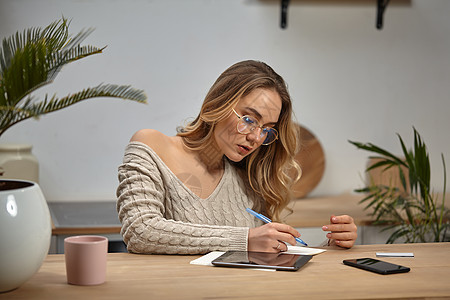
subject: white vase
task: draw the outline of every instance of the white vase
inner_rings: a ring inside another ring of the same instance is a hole
[[[6,292],[15,289],[24,283],[38,271],[49,250],[51,235],[51,219],[47,203],[38,184],[33,182],[21,180],[0,180],[0,292]]]
[[[0,179],[17,179],[30,181],[38,183],[39,181],[39,166],[37,158],[32,154],[32,145],[26,144],[0,144]]]

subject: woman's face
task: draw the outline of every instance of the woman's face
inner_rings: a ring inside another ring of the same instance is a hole
[[[233,111],[230,111],[230,116],[216,125],[214,134],[216,142],[219,148],[228,159],[235,162],[241,161],[245,157],[253,152],[262,145],[264,138],[260,137],[261,128],[259,128],[248,134],[240,134],[237,129],[237,124],[240,119]],[[256,119],[261,126],[266,127],[274,127],[278,120],[281,111],[282,103],[280,96],[275,90],[258,88],[254,90],[246,96],[240,99],[235,109],[236,113],[242,116],[247,115]]]

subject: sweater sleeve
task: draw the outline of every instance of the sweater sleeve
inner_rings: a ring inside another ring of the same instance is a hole
[[[196,224],[172,220],[164,217],[166,208],[165,199],[167,195],[162,174],[156,163],[145,148],[135,144],[130,144],[125,152],[123,163],[119,166],[118,173],[119,185],[117,189],[117,209],[122,226],[121,233],[129,251],[134,253],[177,254],[202,254],[210,251],[247,250],[248,228],[244,227],[221,226]]]

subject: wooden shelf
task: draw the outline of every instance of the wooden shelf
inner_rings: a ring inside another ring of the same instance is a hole
[[[368,211],[364,211],[364,205],[358,203],[363,198],[363,195],[357,194],[351,194],[349,193],[336,196],[316,197],[311,197],[292,201],[288,207],[294,211],[290,214],[286,211],[285,213],[286,217],[282,220],[293,227],[320,227],[328,223],[331,215],[348,215],[353,218],[357,226],[371,225],[374,220],[368,215]]]

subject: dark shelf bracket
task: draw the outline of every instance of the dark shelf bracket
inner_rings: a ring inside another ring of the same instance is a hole
[[[285,29],[287,26],[287,14],[288,10],[289,0],[281,0],[281,21],[280,25],[282,29]]]
[[[377,0],[377,10],[376,27],[379,31],[380,30],[383,28],[383,18],[384,12],[388,5],[390,0]]]
[[[377,7],[376,24],[376,28],[380,31],[383,27],[383,16],[386,9],[390,1],[391,0],[377,0]],[[290,0],[281,0],[281,20],[280,25],[282,29],[288,28],[287,27],[287,18],[288,8]]]

